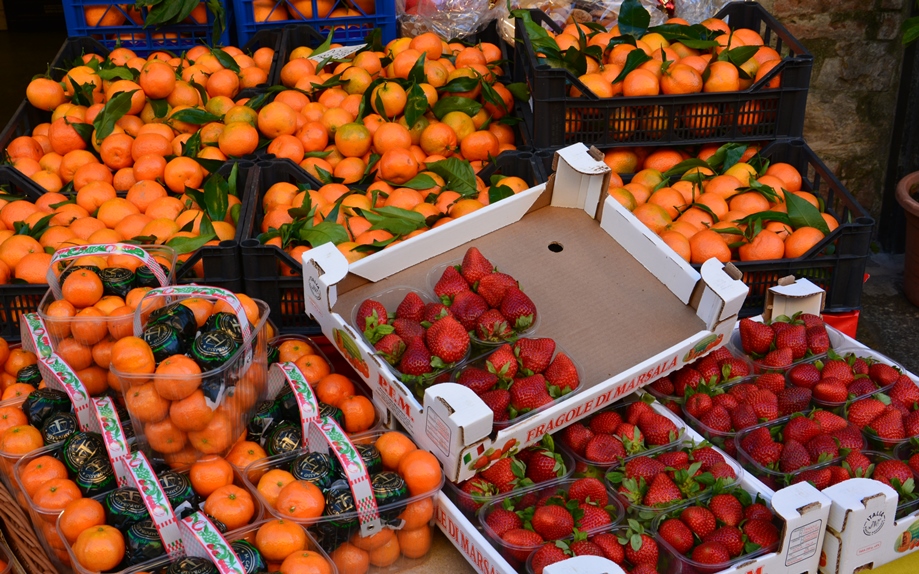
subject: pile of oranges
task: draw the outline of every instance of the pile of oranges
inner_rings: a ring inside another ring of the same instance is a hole
[[[29,384],[20,382],[17,376],[22,369],[37,364],[37,356],[33,353],[24,349],[17,345],[11,347],[5,339],[0,338],[0,387],[0,401],[4,401],[26,397],[35,387]],[[0,421],[6,421],[4,416]],[[0,424],[0,430],[4,425]]]
[[[405,481],[409,494],[413,499],[398,517],[406,522],[401,530],[386,529],[365,539],[357,528],[347,540],[331,550],[330,556],[342,574],[364,574],[371,566],[386,567],[396,562],[400,557],[419,558],[427,554],[430,548],[432,536],[430,524],[434,511],[433,497],[416,498],[438,489],[442,480],[442,473],[438,460],[430,453],[420,449],[404,434],[397,432],[385,432],[374,439],[369,439],[380,453],[383,470],[395,472]],[[258,492],[271,513],[282,520],[311,524],[324,515],[326,501],[322,490],[312,482],[297,479],[285,468],[257,468],[249,470],[248,480],[256,484]],[[361,444],[362,439],[355,439],[355,444]]]
[[[82,567],[87,571],[102,572],[112,570],[123,561],[126,551],[125,538],[121,530],[106,523],[106,513],[102,503],[94,498],[83,497],[77,485],[69,478],[64,464],[50,455],[43,455],[29,462],[21,471],[20,478],[28,496],[40,508],[60,512],[59,531]],[[188,470],[187,476],[194,492],[201,500],[200,509],[231,531],[239,529],[251,523],[256,516],[257,507],[253,496],[241,484],[231,464],[222,457],[212,455],[195,462]],[[52,523],[50,532],[45,532],[47,539],[55,550],[66,550]],[[71,563],[66,552],[56,554],[66,563]],[[131,524],[124,524],[121,529],[126,530]]]
[[[294,20],[354,17],[358,16],[375,14],[375,0],[352,0],[354,5],[361,11],[343,4],[336,7],[337,3],[333,0],[290,0],[278,2],[274,0],[253,0],[252,5],[254,22],[272,22],[286,20]],[[313,1],[316,5],[316,9],[313,8]]]
[[[817,196],[802,189],[803,177],[795,167],[786,163],[771,163],[758,155],[756,146],[745,149],[737,162],[717,172],[706,163],[683,169],[679,181],[672,181],[667,172],[688,158],[686,153],[671,149],[660,149],[649,153],[642,151],[643,169],[636,172],[629,183],[624,184],[618,174],[634,170],[640,160],[636,150],[627,148],[606,151],[604,160],[613,172],[608,193],[658,235],[686,261],[699,265],[713,256],[720,261],[761,261],[798,258],[804,255],[840,225],[833,215],[824,211],[825,207]],[[807,210],[824,221],[823,227],[796,224],[786,216],[790,212],[784,191],[789,193],[788,201],[794,201],[793,211]],[[715,145],[702,147],[697,158],[704,161],[723,154],[724,150]]]

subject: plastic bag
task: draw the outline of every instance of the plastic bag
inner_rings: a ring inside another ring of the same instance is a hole
[[[511,9],[539,9],[545,12],[561,27],[574,22],[595,22],[603,25],[608,29],[614,28],[618,21],[618,14],[623,0],[511,0]],[[650,26],[655,26],[661,24],[669,17],[659,0],[639,0],[651,16]],[[514,42],[514,22],[507,11],[506,4],[497,7],[500,11],[499,30],[505,41]]]
[[[478,31],[498,16],[492,0],[396,0],[396,9],[403,36],[414,37],[426,32],[433,32],[446,40],[461,39]]]

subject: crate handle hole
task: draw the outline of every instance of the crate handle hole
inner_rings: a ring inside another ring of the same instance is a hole
[[[557,253],[561,252],[564,249],[563,245],[557,242],[553,242],[548,245],[548,249],[552,252]]]

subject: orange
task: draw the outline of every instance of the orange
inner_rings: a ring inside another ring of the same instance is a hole
[[[441,468],[435,456],[429,452],[418,449],[407,453],[402,457],[399,463],[398,472],[404,479],[412,496],[424,494],[438,488],[443,479]]]
[[[155,363],[152,351],[147,343],[139,337],[130,336],[119,339],[115,342],[111,350],[112,368],[125,373],[134,374],[152,374],[155,370]]]
[[[2,395],[0,395],[0,400],[4,401],[12,399],[24,398],[36,390],[32,385],[25,383],[15,383],[15,378],[12,378],[10,382],[4,389]]]
[[[257,484],[257,490],[265,500],[266,503],[272,507],[276,507],[279,493],[286,485],[295,481],[296,479],[290,472],[280,469],[272,469],[262,475]]]
[[[370,150],[373,140],[370,132],[363,123],[353,122],[339,126],[334,135],[335,144],[341,154],[346,157],[362,157]]]
[[[368,571],[370,566],[369,553],[356,547],[352,544],[345,542],[333,551],[330,555],[340,574],[364,574]]]
[[[181,299],[180,304],[189,308],[194,312],[196,322],[199,328],[203,326],[208,318],[213,312],[214,305],[206,299],[198,297],[190,297],[192,298]]]
[[[214,417],[214,412],[208,404],[201,389],[197,389],[188,396],[180,400],[173,401],[169,408],[169,415],[175,425],[182,430],[187,432],[204,430]]]
[[[783,188],[790,192],[797,192],[801,190],[802,184],[802,178],[798,170],[789,164],[780,162],[771,164],[766,171],[766,175],[773,176],[777,178],[783,182]]]
[[[813,227],[801,227],[793,232],[785,239],[784,246],[784,257],[791,259],[801,257],[821,241],[823,240],[824,236],[823,232]]]
[[[203,497],[208,497],[219,488],[233,484],[234,476],[233,467],[224,458],[214,455],[208,455],[196,461],[189,470],[189,478],[196,493]]]
[[[84,530],[73,545],[73,554],[82,567],[89,571],[102,572],[111,570],[121,563],[125,553],[124,537],[118,529],[107,525],[100,525]]]
[[[227,123],[220,135],[218,139],[218,146],[221,152],[229,156],[238,157],[253,153],[258,146],[258,131],[251,125],[245,122],[239,121]]]
[[[785,245],[781,237],[775,233],[769,230],[763,229],[754,237],[752,241],[739,247],[738,253],[742,261],[762,261],[778,259],[782,258],[785,250]]]
[[[13,235],[0,244],[0,259],[11,269],[15,269],[18,263],[29,254],[36,253],[43,253],[44,249],[39,242],[27,235]],[[14,229],[11,225],[8,229]]]
[[[46,510],[63,510],[71,501],[76,500],[82,497],[79,489],[76,484],[72,480],[65,478],[53,478],[41,484],[32,497],[32,499],[36,506]],[[50,521],[56,520],[56,516],[45,518]],[[47,516],[42,514],[43,518]]]
[[[647,199],[647,204],[659,206],[665,210],[672,220],[679,216],[680,210],[685,204],[684,198],[680,192],[672,188],[666,187],[657,190]],[[725,202],[724,211],[727,212],[727,206]]]
[[[293,135],[297,130],[297,112],[288,105],[282,102],[275,101],[265,105],[258,113],[258,119],[257,119],[259,131],[267,138],[272,139],[282,135]]]
[[[160,421],[146,424],[144,428],[144,432],[147,437],[147,441],[152,449],[164,454],[173,454],[182,451],[188,440],[187,435],[173,424],[170,418],[167,417]]]
[[[49,455],[43,455],[32,460],[19,471],[19,479],[26,493],[29,497],[33,497],[45,482],[55,479],[65,479],[68,477],[66,468],[61,461]]]
[[[156,60],[152,60],[144,64],[139,77],[138,82],[147,97],[151,99],[163,99],[170,95],[176,87],[177,80],[175,71],[167,64]]]
[[[280,490],[276,504],[276,508],[279,512],[297,519],[303,519],[316,518],[322,515],[325,503],[324,497],[321,491],[315,484],[302,480],[297,480],[286,485]]]
[[[65,506],[59,520],[59,529],[69,543],[73,545],[84,530],[105,524],[105,512],[101,503],[91,498],[80,498],[69,503]]]
[[[308,548],[308,541],[303,527],[296,523],[279,519],[274,519],[265,523],[258,529],[255,539],[255,546],[268,562],[279,562],[296,552],[302,551]]]
[[[701,264],[713,257],[725,263],[731,260],[731,254],[730,249],[722,237],[718,232],[709,229],[705,229],[695,234],[689,239],[690,247],[692,252],[691,259],[691,263],[696,264]]]
[[[366,397],[362,395],[354,395],[345,398],[336,406],[343,411],[344,421],[344,427],[347,433],[359,433],[368,430],[373,426],[376,416],[375,409],[371,401]]]
[[[401,115],[405,107],[407,100],[407,95],[404,89],[397,82],[384,82],[376,87],[372,90],[370,101],[375,112],[389,119],[394,119],[397,115]],[[378,108],[378,100],[382,105],[382,109]]]
[[[665,230],[659,233],[661,239],[670,247],[682,258],[688,262],[691,260],[691,248],[688,239],[682,234],[676,231],[669,230]]]
[[[32,284],[47,284],[46,274],[51,262],[51,254],[43,253],[29,253],[21,259],[14,269],[14,277],[27,283]]]
[[[257,443],[249,441],[239,441],[233,447],[225,456],[225,459],[238,469],[243,470],[252,463],[268,456],[264,449]],[[254,468],[248,475],[249,480],[256,483],[265,472]]]
[[[312,347],[305,341],[297,339],[293,339],[282,342],[279,346],[279,360],[282,362],[296,362],[299,358],[312,352]]]
[[[313,551],[302,551],[290,555],[280,564],[279,571],[282,574],[332,574],[332,568],[328,561],[318,553]]]
[[[405,521],[403,528],[407,530],[412,530],[429,524],[433,518],[434,510],[433,497],[427,497],[409,503],[399,517]]]
[[[389,566],[396,562],[400,556],[400,549],[397,537],[393,537],[385,544],[369,552],[369,558],[370,564],[381,568]]]
[[[403,556],[410,558],[420,558],[426,555],[430,549],[432,540],[431,526],[422,526],[424,527],[408,530],[404,529],[397,531],[397,537],[400,550]]]
[[[105,314],[98,307],[86,307],[76,313],[71,322],[71,330],[74,338],[81,344],[91,346],[102,340],[108,333],[108,328],[104,321]],[[97,305],[105,299],[101,298]]]
[[[15,377],[22,368],[37,364],[37,356],[31,352],[21,348],[16,348],[8,350],[8,355],[4,363],[4,369],[6,373]]]
[[[0,437],[8,429],[16,426],[28,424],[28,420],[22,410],[22,409],[17,406],[4,406],[0,408]]]
[[[294,362],[303,375],[309,382],[314,383],[330,373],[330,367],[327,361],[321,355],[305,354]]]
[[[102,394],[109,389],[107,381],[107,370],[97,366],[92,365],[84,369],[76,372],[77,377],[83,384],[87,392],[92,396],[97,396]]]
[[[632,212],[636,218],[654,232],[658,233],[673,221],[666,208],[652,203],[644,203],[637,206]]]
[[[730,200],[728,204],[731,210],[739,211],[750,214],[756,213],[770,209],[769,202],[763,195],[758,192],[746,192],[734,196]]]
[[[206,498],[203,509],[207,513],[226,525],[228,530],[235,530],[244,526],[251,520],[255,513],[255,506],[250,494],[246,490],[234,485],[225,485],[216,489]]]
[[[201,431],[192,431],[188,433],[188,437],[193,446],[202,453],[209,454],[213,454],[222,452],[229,448],[235,438],[233,434],[233,430],[231,422],[226,413],[222,410],[217,410],[207,425]]]
[[[336,407],[347,398],[355,394],[355,390],[353,382],[345,376],[336,373],[332,373],[324,377],[318,381],[315,386],[315,391],[319,400],[324,403]]]
[[[157,393],[165,399],[175,401],[183,399],[191,395],[201,385],[201,370],[195,361],[184,355],[173,355],[162,361],[155,369],[154,383]]]
[[[92,363],[91,346],[82,344],[80,341],[70,337],[61,341],[58,346],[57,354],[73,369],[77,371],[88,368]]]
[[[241,293],[235,293],[236,296],[244,310],[245,314],[251,325],[256,325],[259,320],[259,312],[258,307],[251,297]],[[213,313],[217,313],[222,312],[235,314],[229,304],[222,301],[218,301],[214,303]]]
[[[143,423],[155,422],[163,420],[169,413],[170,406],[170,402],[161,397],[156,391],[153,383],[147,383],[135,386],[125,392],[125,405],[137,420]]]

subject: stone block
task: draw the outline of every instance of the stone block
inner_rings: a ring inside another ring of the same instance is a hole
[[[901,17],[899,13],[895,12],[888,12],[880,14],[880,25],[878,29],[877,36],[877,40],[893,40],[900,37]]]
[[[886,10],[893,10],[898,11],[902,10],[904,4],[904,0],[880,0],[880,5],[881,9]]]

